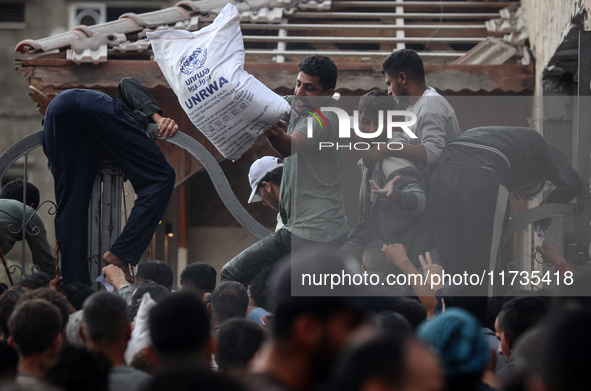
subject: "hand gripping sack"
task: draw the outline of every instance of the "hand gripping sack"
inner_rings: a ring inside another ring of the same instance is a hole
[[[177,96],[181,105],[194,125],[207,137],[225,158],[235,160],[251,147],[263,129],[275,123],[286,116],[290,109],[289,104],[243,69],[245,56],[242,36],[239,23],[239,14],[235,6],[227,4],[216,18],[212,24],[196,32],[177,30],[166,30],[148,34],[157,63],[169,84]]]

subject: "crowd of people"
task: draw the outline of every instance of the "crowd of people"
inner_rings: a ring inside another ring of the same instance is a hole
[[[294,95],[286,98],[293,107],[290,115],[262,132],[277,154],[254,161],[249,174],[250,202],[262,201],[278,213],[276,230],[229,261],[221,270],[219,285],[216,270],[206,263],[193,262],[179,274],[179,292],[173,291],[175,277],[169,265],[156,259],[140,263],[133,278],[128,266],[137,264],[169,199],[175,174],[144,130],[149,122],[157,123],[160,137],[174,137],[176,122],[164,116],[147,90],[132,78],[120,82],[120,100],[89,90],[69,90],[50,103],[45,118],[43,143],[56,184],[56,234],[62,256],[62,278],[51,279],[43,271],[26,277],[0,295],[0,313],[3,389],[62,390],[424,390],[585,390],[584,369],[589,359],[574,352],[587,346],[583,330],[591,314],[591,302],[583,296],[589,276],[580,271],[554,300],[528,291],[488,298],[487,284],[465,285],[429,281],[427,276],[494,271],[502,228],[507,223],[509,193],[521,199],[533,199],[549,180],[556,188],[542,202],[569,202],[582,190],[579,178],[561,153],[533,129],[514,127],[486,127],[461,131],[452,106],[426,82],[422,60],[416,52],[405,49],[389,54],[380,67],[388,91],[368,92],[359,101],[357,126],[364,134],[376,134],[375,141],[398,143],[402,148],[370,147],[361,160],[360,223],[350,234],[341,191],[342,151],[319,146],[339,142],[339,116],[333,111],[338,69],[329,57],[314,55],[300,62]],[[96,166],[107,157],[116,160],[139,194],[125,229],[103,258],[107,264],[102,273],[115,292],[95,291],[90,288],[86,260],[86,209]],[[305,285],[303,277],[369,273],[384,281],[393,276],[408,276],[406,283],[376,288],[364,284],[353,290],[328,290],[327,281]],[[404,109],[416,119],[408,131],[380,132],[389,111]],[[565,261],[558,247],[544,243],[545,257],[562,275],[576,273]],[[311,109],[326,108],[321,121],[308,121]],[[63,154],[75,144],[77,154]]]
[[[87,285],[76,282],[62,285],[41,272],[27,276],[12,288],[3,287],[0,297],[0,390],[97,390],[405,390],[437,391],[450,390],[588,390],[585,368],[591,363],[584,353],[589,346],[586,327],[591,318],[591,301],[572,290],[562,291],[564,295],[553,299],[542,296],[497,297],[449,295],[438,298],[442,307],[431,309],[424,298],[392,296],[292,296],[292,268],[318,270],[321,264],[347,269],[348,255],[324,249],[313,249],[292,255],[291,261],[282,261],[272,270],[262,269],[248,287],[233,281],[216,284],[217,272],[210,264],[195,262],[182,270],[180,291],[172,291],[173,271],[167,264],[155,259],[139,264],[134,286],[126,281],[122,270],[112,264],[103,271],[116,292],[95,291]],[[576,281],[583,289],[591,276],[583,274]]]

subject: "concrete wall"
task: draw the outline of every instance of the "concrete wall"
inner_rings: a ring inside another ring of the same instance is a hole
[[[572,28],[578,23],[577,19],[586,12],[588,13],[591,9],[591,0],[521,0],[522,5],[526,19],[531,49],[534,55],[536,63],[536,91],[539,92],[542,79],[542,73],[554,55],[557,49],[563,42]],[[587,25],[584,29],[588,29]]]

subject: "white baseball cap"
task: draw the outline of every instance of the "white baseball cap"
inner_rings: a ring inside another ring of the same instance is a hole
[[[270,172],[274,170],[279,167],[283,166],[282,160],[276,157],[269,156],[265,156],[259,159],[258,159],[251,165],[250,170],[248,176],[252,191],[248,201],[248,203],[259,202],[263,200],[256,192],[259,184],[264,177]]]

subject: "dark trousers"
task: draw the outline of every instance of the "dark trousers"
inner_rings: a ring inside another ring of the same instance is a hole
[[[282,228],[260,240],[236,256],[231,260],[225,264],[221,271],[221,281],[236,281],[248,286],[253,278],[265,267],[272,266],[277,262],[290,254],[292,250],[297,251],[309,247],[320,247],[334,249],[336,250],[344,244],[348,235],[346,234],[332,241],[326,243],[309,241],[298,237],[292,234],[287,230]]]
[[[87,259],[88,209],[95,176],[100,162],[107,159],[115,160],[131,183],[137,196],[128,220],[122,232],[110,249],[112,253],[132,264],[136,265],[146,248],[168,204],[174,185],[175,173],[153,140],[139,127],[138,123],[121,108],[116,100],[103,93],[97,91],[73,89],[62,92],[49,104],[45,116],[43,132],[43,146],[55,184],[55,196],[58,208],[55,218],[56,237],[60,248],[64,284],[74,281],[90,283]]]
[[[508,219],[508,191],[504,179],[492,170],[449,162],[437,166],[432,175],[428,205],[433,218],[436,237],[442,265],[446,273],[451,274],[475,273],[481,276],[485,270],[490,272],[491,260],[496,259],[502,231]],[[487,289],[478,289],[477,293],[486,293]],[[483,287],[488,288],[485,281]]]

